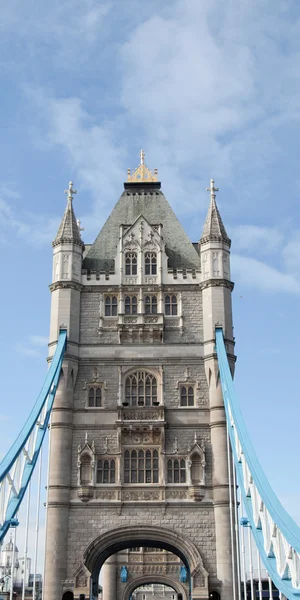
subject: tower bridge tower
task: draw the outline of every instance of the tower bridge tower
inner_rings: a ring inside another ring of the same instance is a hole
[[[51,358],[62,325],[68,329],[68,344],[52,416],[46,545],[45,598],[51,600],[79,598],[80,594],[96,597],[99,572],[104,564],[104,600],[129,600],[132,589],[154,580],[151,573],[138,572],[138,584],[134,584],[137,574],[119,563],[118,556],[127,548],[143,547],[161,549],[176,554],[187,573],[187,584],[193,600],[208,600],[210,591],[218,592],[222,600],[232,600],[232,566],[227,459],[226,423],[214,344],[216,324],[223,327],[230,361],[234,361],[231,306],[230,243],[216,204],[216,188],[211,180],[209,209],[200,241],[194,244],[190,241],[163,194],[156,170],[152,172],[146,167],[142,151],[140,166],[128,178],[121,196],[93,244],[85,248],[73,207],[73,185],[69,185],[66,210],[53,245],[52,299],[49,349]],[[179,582],[179,567],[168,573],[168,564],[162,561],[156,568],[159,583],[173,586],[172,580]]]

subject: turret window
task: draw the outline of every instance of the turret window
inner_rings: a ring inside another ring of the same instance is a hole
[[[125,314],[137,314],[137,297],[135,296],[126,296],[125,299]]]
[[[175,295],[166,295],[165,300],[165,315],[169,316],[172,315],[176,315],[178,314],[177,301],[177,296]]]
[[[158,404],[157,391],[157,380],[152,374],[141,371],[132,374],[126,378],[125,385],[125,403],[131,406],[150,406]]]
[[[189,406],[194,406],[194,386],[182,386],[180,390],[180,405],[184,407]]]
[[[106,296],[105,301],[105,316],[117,316],[118,305],[118,301],[116,296]]]
[[[169,484],[186,483],[186,467],[184,459],[169,459],[167,462],[167,480]]]
[[[157,257],[156,253],[152,252],[146,252],[145,255],[145,275],[156,275],[157,273]]]
[[[126,450],[124,454],[124,483],[137,483],[144,484],[159,483],[159,458],[158,451],[149,449],[145,451],[141,449],[142,450]]]
[[[88,406],[91,407],[101,407],[102,401],[102,388],[99,386],[91,386],[93,387],[89,387],[88,394]]]
[[[98,484],[111,484],[115,483],[115,473],[116,469],[115,464],[115,459],[108,459],[102,460],[102,459],[97,461],[97,475],[96,479]]]
[[[157,296],[153,295],[149,295],[145,296],[144,304],[145,306],[145,314],[157,314]]]
[[[137,253],[131,252],[133,253],[126,253],[125,256],[125,274],[128,275],[137,275]]]

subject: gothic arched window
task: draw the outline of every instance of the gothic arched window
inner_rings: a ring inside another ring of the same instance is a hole
[[[133,373],[126,378],[125,385],[125,402],[131,406],[150,406],[158,404],[157,391],[157,381],[154,375],[143,371],[140,371]]]
[[[105,301],[105,316],[117,316],[117,307],[118,303],[117,298],[116,296],[106,296]]]
[[[137,253],[133,252],[129,252],[125,254],[125,274],[128,275],[137,275]]]
[[[146,252],[145,255],[145,275],[156,275],[157,273],[157,256],[155,252]]]
[[[183,406],[194,406],[194,387],[192,386],[182,386],[180,390],[180,405]]]
[[[168,483],[186,483],[186,467],[184,459],[169,459],[167,462],[167,479]]]
[[[97,483],[102,484],[111,484],[115,483],[115,473],[116,469],[115,464],[115,459],[101,459],[97,461],[97,474],[96,479]]]
[[[144,305],[145,303],[145,314],[157,314],[157,296],[153,295],[149,295],[145,296]]]
[[[125,296],[125,314],[137,314],[137,297],[135,296]]]
[[[89,455],[85,454],[81,457],[80,464],[80,481],[81,485],[86,485],[91,483],[92,481],[91,457]]]
[[[158,450],[155,449],[141,450],[126,450],[124,453],[124,483],[146,483],[159,483],[159,459]]]
[[[165,313],[167,316],[172,315],[176,315],[178,314],[177,305],[177,296],[175,295],[166,295],[165,298]]]
[[[102,390],[100,386],[93,386],[89,388],[88,395],[88,406],[91,407],[100,407],[102,402]]]

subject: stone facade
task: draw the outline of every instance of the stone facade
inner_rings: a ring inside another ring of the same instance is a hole
[[[129,600],[130,589],[116,596],[115,553],[133,546],[162,547],[178,555],[188,572],[190,590],[194,600],[207,600],[211,591],[219,591],[223,600],[232,599],[232,572],[227,461],[226,423],[214,345],[215,324],[223,326],[230,361],[234,364],[229,259],[230,244],[216,207],[213,187],[205,230],[199,244],[191,245],[156,182],[125,184],[125,190],[95,242],[86,252],[75,227],[71,188],[64,218],[54,245],[54,256],[50,336],[50,359],[53,354],[60,327],[68,328],[68,344],[52,416],[48,511],[47,518],[45,594],[47,600],[96,595],[99,570],[104,563],[103,598]],[[147,582],[145,572],[139,585]],[[77,265],[80,254],[82,269]]]

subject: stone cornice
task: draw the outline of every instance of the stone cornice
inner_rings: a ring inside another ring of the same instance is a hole
[[[66,289],[71,288],[69,289],[74,289],[81,292],[84,288],[83,284],[79,283],[80,282],[68,281],[58,281],[51,284],[50,284],[49,288],[51,292],[55,291],[58,289]]]
[[[224,279],[215,279],[211,278],[200,283],[199,285],[201,290],[203,290],[209,287],[218,287],[222,286],[227,288],[231,291],[233,291],[234,287],[234,283],[228,280]]]

